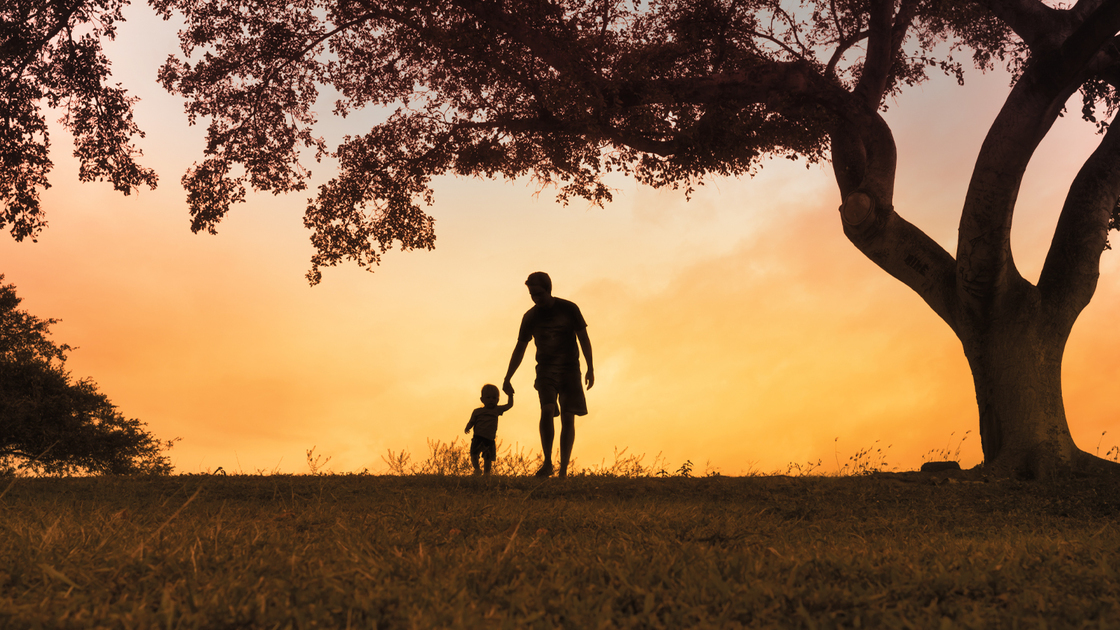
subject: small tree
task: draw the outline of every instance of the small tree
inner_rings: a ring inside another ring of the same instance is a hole
[[[131,117],[134,100],[118,85],[110,85],[110,64],[101,47],[102,39],[113,39],[126,0],[4,0],[0,5],[0,229],[7,228],[17,241],[36,236],[46,224],[38,193],[49,186],[47,176],[53,165],[48,155],[49,134],[42,108],[44,104],[62,113],[60,122],[75,136],[75,155],[80,161],[79,177],[82,182],[106,179],[126,195],[143,184],[154,188],[158,179],[153,171],[135,164],[140,151],[130,143],[133,135],[143,136]]]
[[[0,472],[25,471],[50,474],[91,473],[104,474],[169,474],[172,466],[163,451],[171,447],[173,441],[161,442],[147,432],[140,420],[124,418],[89,378],[73,382],[65,367],[66,353],[72,349],[66,345],[56,345],[49,339],[49,327],[58,320],[38,318],[18,308],[21,301],[12,285],[0,284]]]

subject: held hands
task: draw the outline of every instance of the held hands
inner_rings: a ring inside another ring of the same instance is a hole
[[[508,396],[512,397],[514,393],[514,389],[511,383],[509,378],[507,377],[504,381],[502,388],[502,391]]]

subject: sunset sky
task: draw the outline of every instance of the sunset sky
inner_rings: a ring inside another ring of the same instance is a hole
[[[424,458],[427,440],[459,439],[484,383],[501,383],[523,312],[532,305],[522,282],[531,271],[548,271],[556,294],[581,305],[596,357],[597,384],[588,394],[590,414],[577,421],[576,465],[612,462],[616,447],[652,460],[660,453],[672,470],[683,462],[733,475],[786,470],[789,463],[823,462],[817,472],[834,472],[861,448],[884,448],[888,465],[907,470],[971,430],[960,452],[964,466],[981,461],[975,398],[967,364],[955,335],[915,294],[870,263],[843,236],[837,211],[840,200],[828,166],[776,160],[751,179],[712,179],[687,202],[682,192],[658,191],[618,178],[614,202],[601,209],[577,200],[566,207],[528,181],[436,179],[437,248],[431,252],[390,252],[372,275],[352,265],[325,269],[322,284],[311,288],[304,277],[312,251],[301,216],[311,191],[283,196],[256,194],[232,210],[216,236],[191,234],[181,176],[202,155],[204,128],[188,126],[181,100],[164,92],[155,79],[158,66],[177,49],[176,24],[161,22],[139,1],[109,48],[116,79],[142,100],[135,107],[144,159],[161,176],[159,189],[123,197],[107,183],[79,184],[69,136],[56,126],[52,135],[53,187],[42,194],[49,224],[36,243],[0,238],[0,269],[34,315],[59,318],[53,338],[77,347],[67,364],[75,377],[92,377],[126,417],[140,418],[158,438],[182,438],[170,453],[177,472],[308,472],[305,451],[313,446],[335,472],[386,470],[382,457],[389,449]],[[964,88],[943,77],[903,94],[886,112],[900,150],[895,208],[952,253],[966,184],[982,138],[1008,90],[1007,75],[970,73]],[[1120,305],[1120,253],[1104,252],[1099,292],[1074,329],[1064,363],[1065,401],[1074,439],[1089,452],[1120,444],[1115,386],[1120,374],[1120,331],[1113,316]],[[1028,279],[1036,281],[1068,183],[1097,140],[1075,104],[1034,157],[1020,196],[1013,236],[1017,265]],[[517,405],[501,419],[498,436],[504,444],[539,449],[531,355],[514,378]],[[333,147],[344,134],[368,131],[370,118],[329,119],[327,102],[318,130]],[[333,176],[334,164],[308,159],[316,186]]]

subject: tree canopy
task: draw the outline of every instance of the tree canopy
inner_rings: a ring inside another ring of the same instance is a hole
[[[53,165],[49,156],[50,138],[43,106],[61,114],[60,123],[74,135],[74,155],[80,160],[80,181],[108,180],[125,195],[144,184],[154,188],[158,179],[153,171],[135,163],[141,151],[131,143],[134,136],[144,136],[133,121],[132,108],[135,101],[121,86],[110,84],[110,62],[102,50],[102,41],[114,39],[127,0],[5,0],[0,6],[0,203],[0,229],[7,228],[17,241],[36,236],[47,223],[38,193],[49,186],[48,175]]]
[[[652,186],[693,187],[709,175],[742,175],[774,155],[818,161],[829,156],[830,130],[850,119],[870,119],[889,94],[923,81],[929,68],[963,75],[950,49],[967,48],[982,67],[1000,60],[1019,68],[1028,47],[981,2],[903,2],[891,2],[810,2],[799,4],[771,1],[594,1],[486,0],[379,2],[372,0],[152,0],[165,17],[180,11],[189,26],[181,34],[185,58],[170,58],[159,75],[167,89],[186,97],[189,116],[210,119],[205,159],[184,176],[195,230],[213,230],[232,205],[244,199],[246,187],[279,192],[303,189],[309,173],[300,160],[300,149],[338,158],[340,174],[320,189],[305,213],[316,249],[311,278],[317,280],[320,268],[348,258],[369,267],[394,243],[405,249],[434,246],[433,220],[420,206],[432,200],[432,175],[531,177],[559,187],[562,201],[577,195],[601,204],[612,197],[603,175],[617,170]],[[332,152],[312,133],[314,106],[324,85],[340,94],[332,112],[340,116],[364,107],[389,107],[388,119],[365,134],[350,136]],[[873,60],[863,52],[873,45],[883,52]]]
[[[0,473],[22,471],[51,474],[169,474],[172,466],[163,451],[171,447],[171,442],[162,442],[146,431],[141,421],[123,417],[90,378],[74,381],[65,368],[66,355],[73,348],[52,342],[49,329],[57,320],[41,319],[18,308],[21,301],[12,284],[3,284],[0,274]]]

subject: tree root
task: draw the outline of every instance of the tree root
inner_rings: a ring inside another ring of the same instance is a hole
[[[1071,471],[1074,475],[1083,476],[1120,476],[1120,462],[1105,459],[1093,454],[1078,449],[1073,458]]]

